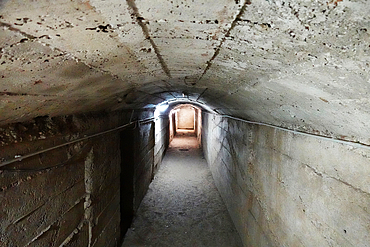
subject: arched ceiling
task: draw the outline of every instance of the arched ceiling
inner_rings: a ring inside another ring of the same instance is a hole
[[[243,0],[135,0],[82,0],[78,1],[62,0],[0,0],[0,125],[12,122],[23,121],[41,115],[58,115],[100,110],[109,110],[150,107],[163,101],[184,98],[206,104],[220,113],[313,133],[370,144],[368,125],[370,118],[369,96],[370,30],[370,4],[365,0],[255,0],[251,2]]]

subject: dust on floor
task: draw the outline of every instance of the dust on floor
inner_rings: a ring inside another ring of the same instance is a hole
[[[217,247],[237,247],[242,246],[240,238],[233,224],[225,206],[216,188],[210,171],[198,145],[196,138],[192,136],[183,135],[177,137],[172,141],[161,166],[158,172],[150,186],[147,194],[142,202],[132,225],[126,234],[123,247],[143,246],[164,247],[169,246],[173,247],[182,246],[198,247],[202,246]]]

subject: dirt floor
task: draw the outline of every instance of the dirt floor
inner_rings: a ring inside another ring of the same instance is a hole
[[[224,204],[216,188],[210,171],[194,136],[189,136],[189,134],[183,134],[177,136],[171,143],[161,166],[155,178],[151,184],[148,192],[141,204],[133,223],[126,235],[122,247],[141,246],[155,246],[166,247],[187,246],[196,247],[201,246],[218,247],[227,247],[242,246],[241,241]]]

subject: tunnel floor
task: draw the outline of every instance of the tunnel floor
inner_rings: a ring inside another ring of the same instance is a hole
[[[216,188],[210,171],[198,145],[196,137],[190,134],[182,133],[174,138],[169,147],[159,170],[150,186],[147,194],[141,204],[131,227],[126,234],[122,247],[143,246],[194,246],[225,247],[242,246],[241,241],[224,204]]]

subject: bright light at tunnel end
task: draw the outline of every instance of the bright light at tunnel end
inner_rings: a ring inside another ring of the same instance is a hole
[[[207,111],[216,114],[220,114],[214,110],[206,104],[202,102],[196,101],[186,98],[177,98],[175,99],[171,99],[164,101],[160,103],[155,106],[154,117],[158,117],[159,116],[163,113],[165,113],[169,106],[173,104],[173,103],[188,104],[192,104],[190,105],[201,107],[201,109],[203,109]]]

